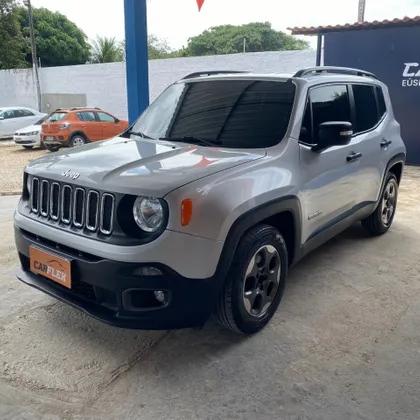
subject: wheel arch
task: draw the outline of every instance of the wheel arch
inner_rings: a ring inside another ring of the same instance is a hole
[[[406,157],[405,153],[398,153],[389,160],[385,170],[383,174],[380,189],[378,193],[376,204],[375,203],[375,211],[380,202],[381,193],[384,187],[386,180],[387,175],[390,171],[395,175],[399,185],[400,183],[405,163],[405,157]]]
[[[75,130],[71,132],[68,137],[68,142],[70,142],[76,135],[80,135],[82,136],[89,142],[90,140],[84,131],[80,130]]]
[[[301,257],[301,233],[302,215],[300,201],[296,196],[287,196],[274,200],[270,201],[250,210],[238,217],[229,230],[223,249],[216,272],[221,278],[225,277],[229,268],[238,244],[240,240],[247,231],[258,224],[268,224],[278,229],[282,234],[286,242],[289,255],[289,264],[291,265],[298,261]]]

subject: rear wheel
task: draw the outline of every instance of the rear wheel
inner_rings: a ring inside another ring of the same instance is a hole
[[[387,176],[384,186],[379,204],[377,208],[369,217],[362,221],[363,227],[372,235],[380,235],[386,233],[392,225],[395,215],[397,203],[399,185],[396,176],[390,172]]]
[[[266,326],[275,313],[283,295],[288,269],[288,258],[286,244],[280,233],[273,227],[266,225],[259,225],[248,231],[241,240],[238,246],[223,289],[214,313],[214,319],[223,326],[233,331],[245,334],[250,334],[258,332]]]
[[[33,148],[35,146],[23,146],[23,148],[28,150]]]
[[[77,134],[73,136],[70,141],[69,144],[70,147],[80,147],[86,144],[87,142],[86,138],[82,135],[81,134]]]
[[[60,148],[62,146],[58,145],[46,144],[44,143],[45,146],[47,150],[49,150],[51,152],[57,152]]]

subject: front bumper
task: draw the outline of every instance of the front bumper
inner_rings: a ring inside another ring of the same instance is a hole
[[[40,140],[40,135],[24,136],[16,136],[16,134],[13,138],[15,144],[20,145],[40,145],[41,141]]]
[[[15,227],[15,240],[21,263],[21,269],[17,276],[19,280],[77,308],[98,319],[113,326],[136,329],[174,329],[201,326],[205,323],[211,313],[222,284],[222,279],[215,277],[207,279],[187,279],[165,266],[156,263],[146,264],[119,262],[100,258],[56,243]],[[71,261],[72,289],[70,290],[42,276],[34,274],[29,270],[29,248],[32,245]],[[159,276],[141,276],[134,271],[143,266],[152,266],[159,269],[164,274]],[[167,298],[164,304],[151,306],[149,297],[157,290],[164,291]]]

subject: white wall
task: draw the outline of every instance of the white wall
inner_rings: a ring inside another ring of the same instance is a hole
[[[179,58],[149,61],[150,97],[152,101],[170,84],[188,74],[196,71],[215,70],[246,70],[263,73],[292,73],[301,68],[314,66],[316,55],[314,50],[302,51],[271,52],[202,57]],[[126,83],[125,63],[111,63],[107,64],[95,64],[61,67],[44,68],[40,69],[41,87],[42,93],[55,94],[86,94],[88,106],[96,106],[108,111],[120,118],[127,118]],[[0,106],[13,106],[18,105],[36,108],[37,104],[35,86],[31,69],[24,70],[6,70],[0,71]]]

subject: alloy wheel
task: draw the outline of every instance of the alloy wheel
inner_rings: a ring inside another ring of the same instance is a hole
[[[263,245],[254,255],[251,259],[246,272],[243,290],[243,301],[245,309],[249,315],[259,318],[265,315],[273,302],[279,287],[281,271],[281,263],[280,256],[276,248],[271,245]]]
[[[392,221],[395,211],[396,207],[397,191],[398,186],[395,180],[391,179],[387,185],[384,192],[381,205],[381,211],[382,221],[385,226],[388,226]]]

